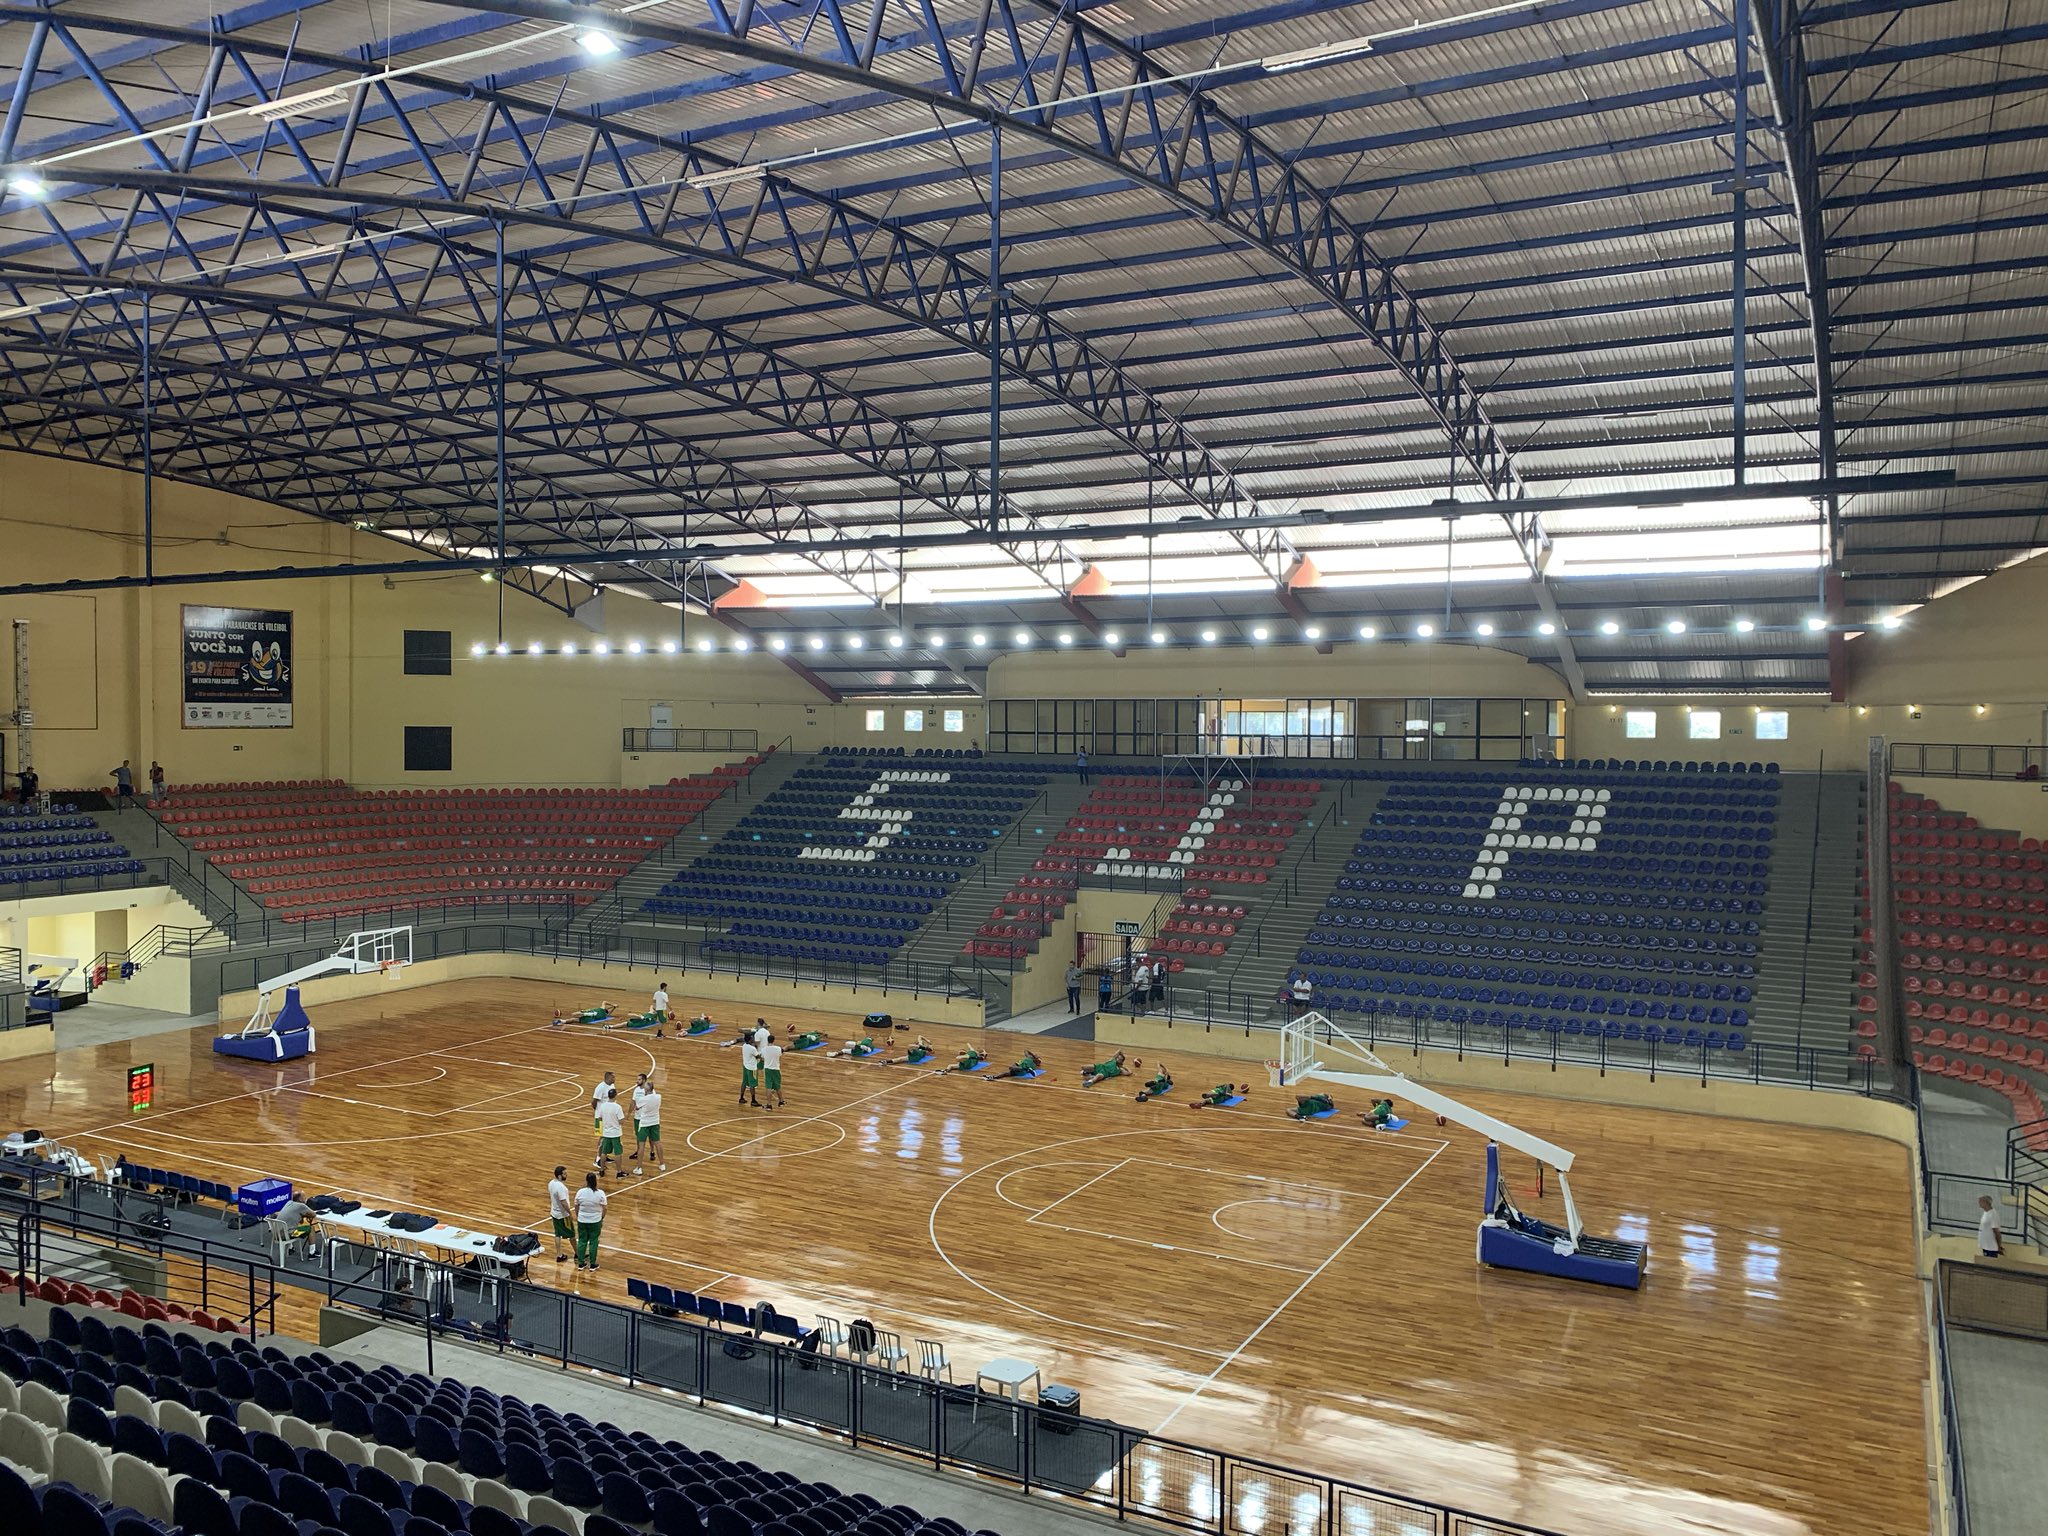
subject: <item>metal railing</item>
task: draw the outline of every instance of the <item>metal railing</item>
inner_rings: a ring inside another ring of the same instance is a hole
[[[755,729],[672,728],[624,728],[622,750],[626,752],[736,752],[750,755],[758,751],[758,733]]]
[[[83,1199],[0,1193],[0,1254],[12,1259],[21,1295],[42,1278],[93,1278],[78,1269],[76,1242],[107,1243],[120,1253],[171,1260],[149,1295],[179,1287],[209,1312],[228,1315],[256,1335],[275,1333],[277,1288],[291,1284],[425,1338],[427,1374],[436,1374],[435,1342],[451,1340],[575,1367],[833,1436],[856,1450],[887,1452],[947,1471],[994,1479],[1026,1493],[1077,1502],[1101,1514],[1215,1536],[1257,1528],[1244,1518],[1251,1510],[1286,1510],[1289,1536],[1330,1536],[1383,1527],[1440,1536],[1552,1536],[1534,1527],[1481,1516],[1444,1504],[1156,1435],[1105,1420],[777,1342],[752,1328],[728,1328],[583,1297],[500,1274],[328,1241],[317,1257],[280,1265],[243,1242],[215,1241],[139,1219],[150,1198],[81,1179]],[[94,1202],[130,1201],[129,1217],[109,1220]]]
[[[1948,1334],[1949,1324],[1947,1297],[1949,1263],[1945,1261],[1939,1266],[1933,1291],[1933,1332],[1940,1399],[1943,1453],[1946,1475],[1942,1492],[1947,1518],[1938,1525],[1951,1536],[1969,1536],[1970,1526],[1964,1446],[1951,1364]]]
[[[2029,744],[1984,744],[1892,742],[1886,763],[1891,777],[1905,776],[2036,781],[2048,772],[2048,746]]]

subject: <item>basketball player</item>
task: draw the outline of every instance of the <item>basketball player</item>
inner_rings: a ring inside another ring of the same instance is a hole
[[[969,1047],[960,1053],[954,1067],[946,1070],[964,1073],[974,1073],[988,1060],[985,1055],[978,1047]]]
[[[1082,1086],[1089,1087],[1110,1079],[1123,1076],[1126,1070],[1127,1058],[1124,1052],[1120,1051],[1112,1058],[1104,1062],[1095,1064],[1087,1069],[1082,1076]]]
[[[650,1074],[642,1072],[629,1092],[632,1110],[632,1121],[636,1128],[636,1138],[635,1149],[629,1159],[638,1162],[641,1157],[640,1138],[637,1137],[637,1128],[640,1123],[640,1112],[643,1101],[652,1088]]]
[[[1012,1079],[1025,1079],[1042,1070],[1041,1058],[1034,1052],[1027,1052],[1026,1056],[1002,1072],[993,1074],[987,1081],[996,1082]]]
[[[660,1125],[661,1097],[658,1086],[649,1076],[643,1076],[644,1090],[636,1090],[633,1109],[636,1141],[635,1160],[639,1159],[644,1149],[647,1160],[634,1172],[643,1174],[648,1162],[665,1171],[666,1167],[662,1146]]]
[[[665,1024],[669,1015],[670,997],[664,981],[658,981],[651,1002],[651,1011],[654,1015],[657,1025]]]
[[[1140,1090],[1135,1097],[1142,1103],[1152,1097],[1163,1094],[1174,1086],[1170,1071],[1164,1064],[1159,1064],[1145,1088]]]
[[[600,1174],[607,1172],[607,1163],[613,1164],[612,1169],[620,1177],[626,1173],[623,1143],[627,1115],[625,1107],[614,1097],[603,1102],[599,1107],[600,1137],[597,1170]]]
[[[594,1162],[600,1169],[603,1165],[603,1155],[602,1140],[604,1136],[602,1110],[603,1104],[616,1099],[617,1092],[614,1072],[606,1071],[598,1084],[594,1086],[592,1093],[592,1107],[594,1130],[599,1142]]]
[[[934,1058],[935,1050],[928,1038],[920,1034],[908,1048],[904,1057],[897,1058],[891,1057],[885,1064],[921,1065]]]
[[[572,1215],[571,1194],[565,1182],[566,1165],[556,1165],[547,1188],[555,1250],[554,1262],[564,1262],[568,1256],[563,1247],[565,1240],[573,1243],[575,1239]]]
[[[758,1048],[761,1058],[764,1086],[770,1097],[768,1107],[771,1111],[784,1105],[781,1064],[784,1047],[773,1038],[772,1032],[766,1032]]]
[[[742,1038],[740,1045],[742,1053],[742,1075],[738,1103],[761,1107],[756,1092],[762,1060],[757,1031],[749,1031]]]
[[[1234,1085],[1227,1083],[1220,1083],[1205,1092],[1200,1098],[1189,1106],[1192,1110],[1208,1107],[1228,1107],[1231,1099],[1244,1097],[1248,1092],[1248,1085]]]

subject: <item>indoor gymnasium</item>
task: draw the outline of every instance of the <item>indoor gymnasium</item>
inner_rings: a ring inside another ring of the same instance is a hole
[[[2048,299],[2034,144],[2048,124],[2048,27],[1986,2],[1283,0],[256,0],[240,5],[0,2],[0,1529],[99,1536],[1080,1536],[1107,1523],[1221,1536],[2004,1536],[2041,1530],[2048,1407],[2048,701],[2033,641],[2048,594],[2035,309]]]

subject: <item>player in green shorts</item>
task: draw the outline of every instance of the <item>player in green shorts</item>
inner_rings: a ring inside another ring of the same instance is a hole
[[[832,1057],[842,1057],[858,1059],[868,1057],[877,1054],[879,1049],[875,1044],[872,1036],[865,1036],[856,1041],[850,1041],[843,1049],[829,1053]]]
[[[1299,1097],[1295,1108],[1287,1112],[1290,1118],[1302,1121],[1333,1110],[1335,1106],[1330,1096],[1322,1094],[1313,1094]]]
[[[918,1035],[902,1058],[891,1058],[886,1064],[920,1065],[934,1058],[935,1049],[927,1037]]]
[[[791,1049],[801,1052],[811,1050],[826,1043],[825,1033],[814,1031],[807,1031],[797,1035],[792,1043]]]
[[[1087,1087],[1124,1075],[1127,1063],[1126,1053],[1119,1051],[1111,1060],[1092,1065],[1082,1075],[1082,1086]],[[1141,1060],[1131,1065],[1142,1066]]]
[[[1172,1088],[1173,1082],[1169,1069],[1163,1064],[1159,1064],[1146,1086],[1137,1093],[1136,1097],[1139,1102],[1146,1102],[1149,1098],[1163,1094]]]
[[[1042,1061],[1035,1052],[1027,1052],[1026,1056],[1001,1073],[993,1074],[987,1081],[1028,1078],[1042,1070]]]
[[[1391,1099],[1380,1099],[1374,1101],[1371,1111],[1362,1117],[1363,1122],[1375,1129],[1385,1129],[1395,1117]]]
[[[712,1020],[707,1016],[701,1015],[689,1021],[686,1033],[690,1035],[698,1035],[710,1032],[715,1027]]]
[[[1247,1086],[1222,1083],[1205,1092],[1200,1098],[1188,1107],[1195,1109],[1210,1107],[1228,1107],[1231,1099],[1245,1096],[1247,1092]]]
[[[961,1053],[951,1070],[963,1073],[973,1073],[988,1059],[979,1049],[971,1047]]]

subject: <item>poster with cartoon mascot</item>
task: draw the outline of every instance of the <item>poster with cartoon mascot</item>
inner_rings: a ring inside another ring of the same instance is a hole
[[[289,728],[292,723],[292,613],[288,611],[186,605],[183,609],[183,724],[189,728]]]

